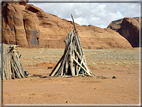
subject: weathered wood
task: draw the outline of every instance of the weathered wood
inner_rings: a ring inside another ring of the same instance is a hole
[[[6,61],[5,58],[5,47],[3,47],[3,80],[6,80],[6,76],[5,71],[6,67],[4,66],[6,65],[5,62]]]
[[[6,80],[5,72],[3,72],[3,80]]]
[[[72,17],[74,25],[74,29],[72,33],[71,30],[65,40],[66,46],[64,52],[64,53],[61,58],[56,65],[52,71],[49,76],[57,76],[70,75],[74,76],[79,74],[80,69],[82,68],[86,74],[91,75],[89,70],[86,64],[86,61],[82,46],[81,45],[81,44],[78,34],[74,21],[73,17]]]
[[[72,33],[71,30],[70,32],[66,38],[66,46],[64,52],[65,54],[67,50],[69,45],[70,45],[71,38],[70,38]]]
[[[59,61],[60,62],[60,66],[58,62],[57,64],[56,65],[49,76],[57,76],[55,75],[60,76],[62,76],[69,73],[68,70],[70,69],[72,77],[73,76],[78,75],[78,74],[80,70],[80,68],[81,67],[82,69],[82,66],[85,70],[86,68],[86,73],[87,71],[87,69],[89,73],[89,70],[88,69],[84,62],[83,56],[79,55],[79,54],[76,49],[77,48],[79,50],[78,48],[80,47],[79,44],[75,40],[73,33],[70,33],[67,38],[66,43],[66,47],[64,53],[62,57],[62,59],[63,60]],[[80,67],[79,67],[78,68],[78,63],[76,65],[74,65],[73,61],[73,57],[75,59],[78,59],[75,61],[79,62],[78,61],[79,58],[80,61]],[[78,46],[76,46],[77,44],[78,44]],[[58,69],[57,67],[58,65]],[[83,63],[83,66],[82,65]]]
[[[51,76],[55,76],[58,75],[59,72],[58,71],[61,65],[61,61],[57,66],[57,67],[54,72],[53,72]]]
[[[77,49],[74,50],[76,55],[80,61],[81,66],[83,62],[83,58],[81,58],[81,57],[77,51],[75,50]],[[78,75],[81,67],[79,67],[77,73]]]
[[[77,65],[76,63],[75,68],[76,75],[78,75],[78,63]],[[75,58],[78,62],[78,58],[76,54],[75,53]]]
[[[9,74],[10,76],[8,69],[9,69],[8,66],[8,54],[6,56],[6,78],[8,81],[9,78]],[[7,47],[6,49],[6,53],[8,53],[8,49]]]
[[[72,60],[72,65],[73,63],[72,69],[72,73],[73,71],[74,75],[76,75],[75,70],[75,63],[73,62],[73,58]],[[72,55],[72,57],[75,58],[75,54],[73,50]]]
[[[56,76],[54,75],[55,74],[55,72],[57,72],[57,70],[60,71],[58,74],[62,72],[59,70],[58,69],[61,69],[61,67],[59,67],[57,68],[58,65],[59,65],[59,63],[62,63],[63,60],[63,61],[67,54],[68,54],[69,48],[70,47],[71,43],[70,41],[68,45],[66,45],[66,48],[62,57],[60,59],[52,71],[49,75],[49,76]],[[70,35],[69,35],[70,36]],[[61,66],[61,65],[60,65]],[[55,70],[56,70],[56,71]],[[54,74],[53,73],[54,73]]]
[[[57,71],[59,67],[59,63],[60,65],[62,60],[63,60],[66,53],[65,51],[64,53],[60,59],[55,66],[52,71],[49,75],[50,76],[54,76]],[[66,50],[67,50],[67,49],[66,48]],[[57,69],[57,67],[58,67],[58,68]],[[56,70],[56,71],[55,72],[55,70]]]
[[[64,65],[63,67],[65,61],[65,57],[62,61],[60,66],[58,70],[58,75],[57,73],[58,77],[60,74],[62,77],[63,73],[63,69]]]
[[[72,48],[71,52],[72,50],[72,57],[76,58],[75,57],[75,51],[74,53],[75,45],[75,39],[74,41],[75,37],[73,34]],[[75,63],[74,65],[73,61],[72,59],[72,65],[73,63],[72,69],[73,75],[76,75],[75,69],[76,71],[75,67]]]
[[[14,71],[12,58],[10,60],[11,65],[11,69],[13,76],[14,80],[15,78],[15,72]],[[12,56],[11,55],[11,57],[12,57]]]
[[[7,59],[8,63],[8,68],[9,76],[8,78],[10,81],[11,77],[11,73],[10,60],[10,55],[8,53],[8,61]]]
[[[79,39],[78,41],[77,36],[75,36],[76,43],[77,49],[80,55],[82,56],[83,55],[79,44]]]
[[[82,59],[78,52],[77,53],[76,48],[74,51],[79,59],[81,60]]]
[[[73,64],[72,56],[72,52],[73,46],[72,48],[73,44],[72,46],[73,42],[72,44],[73,35],[72,33],[72,37],[69,49],[70,50],[69,55],[69,63],[72,76],[76,76],[75,75]]]
[[[16,52],[14,52],[16,60],[15,60],[17,65],[19,69],[19,71],[21,75],[22,78],[25,78],[23,69],[22,69],[19,58]]]
[[[81,60],[82,58],[81,58],[76,50],[77,49],[74,50],[76,54],[78,57],[81,61],[81,65],[82,63],[83,65],[87,70],[87,71],[91,72],[90,71],[86,65],[84,61],[85,60]]]
[[[17,76],[19,77],[17,78],[21,78],[21,77],[18,67],[16,63],[16,59],[14,55],[14,53],[12,53],[13,55],[13,67]]]
[[[19,69],[17,67],[15,60],[16,60],[13,52],[11,53],[12,55],[12,60],[13,66],[12,66],[15,72],[17,77],[20,78],[21,78],[19,71]]]
[[[71,13],[72,21],[73,19],[74,28],[76,35],[77,44],[79,48],[78,47],[79,51],[79,54],[80,52],[81,56],[84,56],[83,58],[85,63],[86,63],[86,57],[85,59],[84,53],[81,43],[80,39],[78,35],[78,31],[77,31],[76,27],[73,16],[72,15]]]
[[[71,13],[72,21],[73,19],[74,28],[76,35],[76,39],[78,43],[80,49],[78,50],[80,51],[83,56],[84,54],[84,52],[83,52],[81,43],[79,38],[77,29],[75,24],[74,19]]]
[[[84,70],[88,75],[92,75],[79,63],[79,62],[75,59],[72,57],[72,59]]]
[[[63,71],[64,67],[63,69],[64,65],[65,61],[66,62],[69,49],[71,45],[71,41],[69,45],[67,48],[67,50],[64,55],[64,60],[63,58],[62,62],[60,66],[62,67],[59,68],[58,75],[62,74],[60,75],[62,76],[63,75]]]
[[[68,69],[69,65],[68,62],[69,64],[68,60],[66,60],[65,65],[65,75],[69,74],[68,73]]]
[[[22,78],[26,77],[24,75],[24,71],[21,63],[19,59],[19,57],[17,53],[17,45],[9,45],[3,44],[3,79],[9,80],[9,78],[10,80],[13,74],[13,78]]]
[[[63,59],[64,54],[57,63],[50,74],[48,75],[50,76],[54,76],[56,72],[55,70],[58,69],[59,65],[61,63],[61,59],[62,61]]]
[[[66,53],[62,64],[61,71],[61,76],[62,76],[64,71],[62,71],[66,68],[64,68],[65,66],[64,65],[66,61],[67,63],[68,58],[67,60],[68,56],[68,53],[67,55],[68,51],[67,50],[67,53]]]
[[[81,68],[80,66],[77,72],[79,74]],[[83,61],[83,59],[81,59],[80,65],[82,65]]]

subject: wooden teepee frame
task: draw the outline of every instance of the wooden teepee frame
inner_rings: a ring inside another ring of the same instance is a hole
[[[66,75],[77,76],[81,73],[83,74],[90,75],[91,77],[91,72],[88,68],[87,66],[85,57],[81,44],[78,34],[75,23],[74,22],[73,16],[71,15],[73,22],[74,26],[74,30],[69,32],[68,36],[66,38],[66,42],[65,40],[66,45],[63,56],[60,59],[56,65],[53,69],[49,76],[64,76]]]
[[[20,61],[18,53],[17,48],[18,45],[11,45],[3,44],[3,80],[8,80],[16,78],[25,78],[24,70],[23,69],[22,65]]]

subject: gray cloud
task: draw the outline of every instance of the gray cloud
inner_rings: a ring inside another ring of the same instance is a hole
[[[73,14],[76,23],[77,23],[81,25],[93,25],[104,28],[107,27],[110,22],[114,20],[120,19],[126,17],[139,17],[140,13],[140,4],[138,3],[31,3],[34,5],[40,8],[44,11],[48,13],[50,13],[56,15],[61,18],[68,19],[66,20],[71,20],[71,16],[69,15]]]

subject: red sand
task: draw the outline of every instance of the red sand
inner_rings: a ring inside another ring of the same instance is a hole
[[[115,67],[113,67],[115,66],[110,64],[109,66],[110,68],[99,69],[95,69],[94,70],[93,65],[89,65],[89,67],[93,74],[108,77],[107,79],[104,79],[92,77],[72,77],[68,78],[58,77],[52,77],[46,78],[32,77],[20,79],[10,80],[4,80],[3,83],[3,103],[6,104],[139,104],[139,64],[126,64],[126,66],[122,65],[121,64]],[[38,64],[35,66],[28,66],[28,60],[26,64],[24,59],[25,58],[23,53],[23,60],[20,60],[22,61],[24,70],[29,72],[29,74],[49,75],[49,74],[52,70],[53,69],[48,69],[48,66],[44,66],[49,63],[47,62],[43,63],[43,62]],[[50,63],[49,66],[55,66],[55,63]],[[112,76],[116,76],[116,79],[112,79]],[[22,49],[20,49],[20,52],[25,51]],[[89,58],[86,53],[86,59]],[[30,53],[31,55],[33,50],[32,49]],[[33,51],[38,50],[37,48]],[[43,53],[44,55],[47,51]],[[133,50],[131,51],[135,51],[137,50]]]

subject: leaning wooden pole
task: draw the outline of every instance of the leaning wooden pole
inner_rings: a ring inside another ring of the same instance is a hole
[[[74,19],[71,13],[72,20],[73,20],[75,35],[76,33],[76,38],[78,42],[80,49],[79,47],[79,51],[81,51],[82,56],[86,64],[86,59],[84,53],[80,40],[79,35],[78,37],[78,32],[75,24]]]

